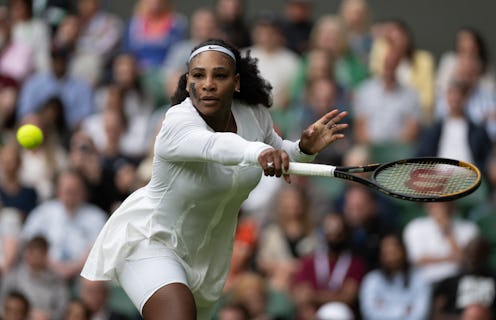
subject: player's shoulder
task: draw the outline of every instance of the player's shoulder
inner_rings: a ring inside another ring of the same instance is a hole
[[[269,119],[271,116],[268,108],[265,107],[260,105],[248,105],[236,100],[234,101],[233,102],[233,108],[238,110],[236,111],[245,114],[249,114],[253,115],[256,119],[261,120]]]
[[[179,103],[171,106],[170,106],[166,112],[166,116],[168,115],[172,115],[190,113],[192,108],[194,108],[190,99],[188,98]]]
[[[176,125],[185,121],[198,120],[201,118],[189,98],[186,98],[185,100],[178,104],[172,106],[166,111],[165,116],[163,122]]]

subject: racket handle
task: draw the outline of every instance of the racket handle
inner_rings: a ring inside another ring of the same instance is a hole
[[[321,164],[307,163],[294,162],[290,162],[289,169],[287,173],[291,174],[311,176],[334,177],[334,172],[336,168],[335,166]]]

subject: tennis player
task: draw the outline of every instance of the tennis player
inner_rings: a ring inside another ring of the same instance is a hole
[[[271,104],[271,86],[260,76],[255,60],[248,55],[241,57],[237,49],[220,40],[209,40],[193,50],[189,58],[188,71],[179,80],[177,91],[172,99],[173,105],[167,112],[155,142],[151,182],[128,197],[112,215],[96,240],[82,271],[82,276],[91,280],[115,280],[123,288],[145,319],[210,319],[212,310],[221,294],[228,271],[238,212],[241,204],[259,181],[263,169],[265,175],[283,177],[289,182],[290,178],[282,172],[289,168],[289,161],[310,162],[315,154],[333,142],[344,137],[341,131],[348,126],[341,122],[347,114],[334,109],[304,131],[297,142],[283,140],[275,133],[268,109]]]

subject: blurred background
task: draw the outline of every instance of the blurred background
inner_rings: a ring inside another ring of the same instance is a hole
[[[452,35],[460,26],[469,25],[475,27],[488,39],[494,38],[494,31],[496,27],[496,21],[493,16],[496,9],[496,2],[489,0],[483,0],[475,2],[470,2],[462,0],[446,0],[432,1],[428,0],[406,1],[392,1],[370,0],[369,4],[372,10],[373,18],[379,20],[395,17],[401,17],[410,25],[415,34],[417,45],[422,48],[429,48],[437,57],[453,45],[454,40]],[[273,0],[269,1],[257,0],[246,1],[245,10],[247,17],[252,17],[261,11],[266,10],[280,11],[283,7],[285,0]],[[313,10],[312,15],[316,17],[326,13],[336,12],[341,2],[334,0],[311,0]],[[129,17],[134,1],[130,0],[113,1],[107,0],[106,5],[109,9],[123,17]],[[196,7],[213,5],[214,1],[203,1],[176,1],[176,9],[189,15]],[[489,41],[493,62],[496,58],[496,41]]]

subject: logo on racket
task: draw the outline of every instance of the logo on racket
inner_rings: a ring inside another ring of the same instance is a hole
[[[454,170],[453,168],[443,169],[438,169],[420,168],[410,172],[409,179],[405,182],[405,186],[410,189],[419,193],[435,193],[439,194],[444,192],[448,184],[449,180],[452,175]]]

